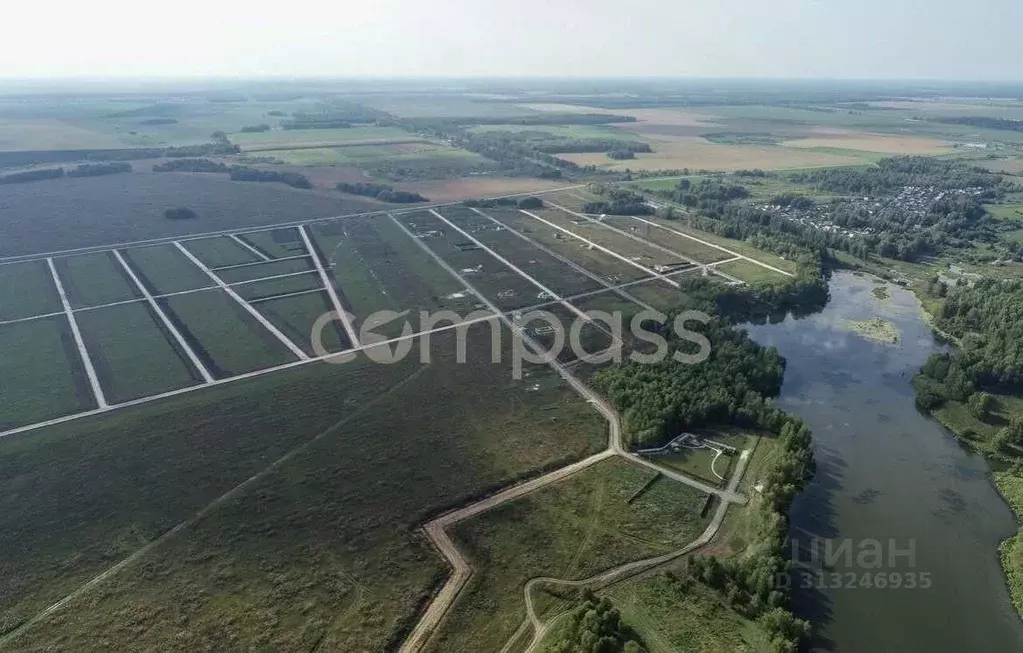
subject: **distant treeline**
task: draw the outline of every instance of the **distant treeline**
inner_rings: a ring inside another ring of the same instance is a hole
[[[607,156],[614,160],[628,160],[635,159],[635,152],[628,150],[612,150],[607,152]]]
[[[477,125],[519,125],[526,126],[537,125],[595,125],[616,123],[637,122],[634,116],[616,115],[600,113],[541,113],[536,115],[518,116],[510,117],[486,116],[441,118],[431,119],[437,124],[462,125],[470,124]]]
[[[149,126],[162,125],[177,124],[179,121],[173,118],[151,118],[140,121],[140,124]]]
[[[100,163],[96,164],[83,164],[68,170],[62,168],[48,168],[12,173],[0,177],[0,184],[12,184],[68,177],[89,177],[131,172],[133,167],[127,163]]]
[[[377,199],[381,201],[393,203],[412,203],[429,201],[428,199],[414,192],[396,190],[391,186],[385,184],[365,183],[350,183],[340,182],[335,185],[338,191]]]
[[[545,142],[534,143],[534,147],[540,152],[552,154],[565,153],[580,153],[617,151],[631,153],[652,153],[652,148],[648,143],[639,141],[628,141],[613,139],[558,139]]]
[[[152,168],[154,172],[190,172],[213,173],[225,173],[229,172],[229,167],[225,164],[202,158],[183,158],[169,161],[165,163],[156,165]]]
[[[312,185],[308,178],[300,173],[265,170],[243,166],[231,166],[229,169],[230,179],[234,181],[263,182],[279,182],[300,189],[311,189]]]
[[[596,194],[606,197],[608,201],[587,202],[583,207],[583,212],[591,214],[631,215],[651,215],[655,213],[654,208],[648,204],[643,196],[635,192],[615,186],[600,184],[591,184],[589,190]]]
[[[10,167],[52,164],[79,160],[94,161],[127,161],[156,158],[198,157],[236,154],[242,151],[237,146],[222,141],[203,144],[157,148],[134,148],[95,150],[57,150],[0,152],[0,167]]]
[[[487,208],[510,207],[533,210],[537,209],[541,209],[545,206],[541,198],[533,196],[518,198],[509,198],[468,199],[463,201],[464,206],[476,208]]]
[[[245,133],[258,133],[270,131],[271,127],[267,124],[260,124],[256,125],[252,125],[244,126],[240,129],[240,132]]]
[[[1017,120],[1011,119],[980,116],[964,116],[960,117],[945,117],[932,119],[934,122],[938,122],[946,124],[957,124],[997,130],[1018,131],[1023,131],[1023,120]]]
[[[310,116],[301,118],[297,117],[291,120],[282,121],[281,125],[283,129],[288,130],[330,129],[351,128],[353,124],[346,120]]]

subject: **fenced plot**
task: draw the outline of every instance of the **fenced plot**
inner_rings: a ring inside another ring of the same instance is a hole
[[[330,353],[350,349],[352,345],[339,322],[334,319],[324,325],[323,329],[314,332],[314,326],[320,317],[334,311],[326,291],[270,299],[258,303],[258,310],[304,351],[309,356],[318,356],[325,352]],[[319,344],[323,351],[317,351],[314,345],[314,338]]]
[[[220,236],[216,237],[200,239],[187,241],[186,246],[193,254],[211,268],[250,263],[263,260],[257,255],[229,236]]]
[[[166,294],[211,287],[214,283],[179,250],[172,244],[126,249],[122,251],[122,255],[135,271],[144,285],[154,294]]]

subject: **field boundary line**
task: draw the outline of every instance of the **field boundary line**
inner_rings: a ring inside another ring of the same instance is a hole
[[[269,258],[265,260],[256,261],[244,263],[213,267],[209,268],[215,272],[233,269],[257,266],[283,261],[296,260],[308,258],[308,255],[298,255],[273,259]]]
[[[100,383],[99,378],[87,349],[72,308],[52,258],[47,258],[47,263],[64,309],[64,313],[70,326],[75,343],[77,347],[92,391],[97,404],[100,410],[109,406]]]
[[[520,212],[589,245],[593,248],[608,254],[642,271],[647,274],[659,279],[676,289],[680,289],[681,285],[650,268],[595,242],[588,239],[568,229],[547,220],[535,214],[520,208]]]
[[[315,293],[319,293],[325,290],[322,288],[316,288],[312,289],[292,292],[283,294],[257,298],[246,300],[251,304],[253,304],[278,299],[282,299],[297,296]]]
[[[577,263],[513,228],[503,223],[489,214],[476,208],[470,208],[475,212],[507,230],[540,251],[560,261],[573,269],[617,294],[621,297],[636,304],[649,311],[656,311],[652,306],[620,288],[616,287],[605,279],[594,273]]]
[[[429,212],[447,224],[517,274],[558,302],[578,317],[589,323],[596,325],[590,317],[542,283],[502,256],[473,236],[434,210],[430,208]],[[603,326],[597,326],[604,332],[611,335]]]
[[[310,224],[327,223],[344,219],[375,216],[384,216],[394,213],[403,214],[421,211],[427,208],[462,205],[462,200],[400,209],[389,209],[319,217],[267,225],[255,225],[248,227],[236,227],[219,230],[114,243],[110,243],[37,253],[12,255],[0,257],[0,265],[4,265],[45,259],[49,257],[60,258],[81,254],[111,250],[173,243],[177,241],[186,242],[219,236],[242,235],[264,232]],[[496,196],[484,196],[493,199],[499,199],[553,193],[583,187],[583,183],[563,187],[514,193]]]
[[[180,332],[166,314],[162,307],[157,303],[151,294],[122,255],[119,250],[112,250],[113,254],[139,290],[143,293],[145,299],[181,348],[202,377],[205,383],[210,383],[215,379],[196,354]]]
[[[337,294],[332,281],[328,276],[313,242],[307,232],[305,225],[301,225],[296,228],[300,234],[304,244],[324,287],[334,307],[337,316],[341,321],[345,331],[349,338],[351,347],[359,347],[360,343],[349,317],[345,311]]]
[[[237,233],[232,233],[228,235],[232,240],[259,258],[264,262],[268,262],[274,260],[245,241],[238,236]]]
[[[704,263],[654,242],[635,235],[600,220],[548,201],[551,206],[558,210],[585,220],[591,223],[599,225],[608,230],[631,239],[661,252],[681,259],[701,268],[709,270],[735,283],[744,284],[742,280],[715,269]]]
[[[301,360],[308,360],[309,356],[257,310],[249,304],[219,277],[179,242],[175,240],[174,245],[224,291],[294,354]]]
[[[644,223],[692,240],[699,243],[719,250],[732,255],[740,259],[746,260],[765,268],[779,273],[789,277],[795,277],[794,274],[775,267],[753,258],[710,242],[646,219],[639,216],[628,216]],[[708,265],[716,265],[729,261],[722,261]]]

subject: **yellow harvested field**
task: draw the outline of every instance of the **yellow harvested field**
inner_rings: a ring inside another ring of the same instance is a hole
[[[834,148],[890,154],[919,155],[947,153],[952,146],[950,142],[932,138],[839,130],[831,130],[816,128],[812,137],[789,140],[781,143],[783,146],[797,148]]]
[[[532,110],[544,112],[573,113],[598,113],[629,116],[635,117],[639,123],[675,126],[710,127],[721,127],[719,123],[714,122],[717,118],[712,115],[702,114],[682,109],[670,108],[636,109],[627,108],[617,109],[609,109],[576,105],[549,103],[520,105]],[[620,125],[627,127],[630,123],[620,123]]]
[[[656,170],[679,169],[726,171],[756,168],[767,170],[836,165],[862,164],[862,159],[857,157],[771,146],[726,145],[713,143],[700,137],[687,137],[656,139],[651,136],[648,140],[655,152],[648,154],[637,154],[635,159],[618,161],[610,160],[605,153],[565,154],[559,157],[583,165],[593,165],[607,169]]]
[[[539,192],[564,187],[569,184],[564,181],[553,181],[523,178],[499,177],[460,178],[458,179],[425,181],[397,184],[400,189],[419,193],[434,202],[442,202],[455,201],[467,198],[491,197],[522,193]]]

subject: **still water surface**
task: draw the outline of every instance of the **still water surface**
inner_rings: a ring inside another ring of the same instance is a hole
[[[815,622],[819,636],[813,650],[849,653],[907,652],[992,653],[1023,651],[1023,624],[1012,608],[997,556],[997,545],[1016,530],[1012,513],[992,485],[985,459],[962,448],[947,430],[915,408],[911,378],[931,353],[941,350],[917,309],[916,299],[906,290],[888,284],[890,299],[880,301],[871,291],[877,284],[874,278],[839,272],[831,281],[831,301],[822,313],[773,325],[748,326],[751,336],[761,344],[777,347],[788,361],[779,407],[801,416],[813,430],[817,475],[793,505],[790,535],[800,561],[793,579],[794,610]],[[881,317],[895,325],[901,336],[896,346],[872,341],[850,329],[847,321]],[[851,546],[851,565],[842,554],[822,569],[828,540],[833,553]],[[878,572],[901,587],[875,588]],[[813,544],[821,554],[817,563],[810,561]]]

